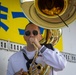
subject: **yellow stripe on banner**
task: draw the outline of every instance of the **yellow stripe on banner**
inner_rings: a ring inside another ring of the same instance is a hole
[[[20,29],[24,30],[25,26],[30,22],[24,17],[17,17],[13,18],[14,14],[13,16],[13,13],[18,12],[22,12],[22,9],[20,5],[20,0],[0,0],[1,4],[0,5],[1,7],[5,7],[7,9],[2,10],[4,9],[0,10],[0,14],[6,15],[7,19],[0,19],[0,23],[3,23],[6,27],[3,28],[0,24],[0,39],[1,39],[13,42],[21,44],[26,44],[25,40],[24,42],[23,34],[22,36],[19,32],[19,28]],[[63,49],[62,41],[62,37],[61,37],[57,45],[54,46],[59,49],[60,49],[61,52]],[[17,16],[17,15],[18,14],[14,15]],[[7,26],[8,28],[9,29],[6,28]]]
[[[63,50],[63,45],[62,36],[61,36],[58,42],[54,47],[60,50],[61,53]]]

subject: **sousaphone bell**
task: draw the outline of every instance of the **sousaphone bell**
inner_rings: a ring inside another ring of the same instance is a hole
[[[62,28],[66,26],[65,24],[67,24],[67,26],[76,19],[76,0],[21,0],[21,7],[26,17],[35,24],[41,27],[48,29],[57,29]]]
[[[55,35],[55,39],[57,39],[58,39],[58,40],[55,40],[57,41],[59,40],[59,38],[61,34],[61,29],[62,28],[66,26],[68,27],[72,21],[73,22],[76,18],[76,0],[21,0],[21,7],[25,15],[30,21],[39,26],[46,29],[47,33],[49,30],[51,32],[53,28],[54,33],[55,32],[60,33],[60,34],[58,34],[57,33],[57,38],[56,37]],[[56,44],[56,42],[54,43],[53,44],[54,46]],[[55,41],[54,39],[53,40],[52,42]],[[55,31],[54,30],[55,28]]]

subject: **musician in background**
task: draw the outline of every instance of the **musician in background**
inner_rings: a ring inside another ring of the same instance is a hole
[[[64,56],[59,52],[60,51],[54,48],[53,47],[50,43],[50,46],[49,44],[41,45],[39,41],[42,39],[42,35],[41,35],[39,27],[32,23],[30,23],[26,26],[25,30],[24,39],[27,43],[27,46],[26,46],[21,50],[18,52],[14,54],[9,58],[7,71],[7,75],[44,75],[45,72],[45,74],[46,75],[57,75],[58,70],[59,71],[62,71],[66,66],[67,61],[66,60]],[[50,71],[44,72],[47,70],[46,69]],[[45,66],[49,66],[49,69],[47,67]]]

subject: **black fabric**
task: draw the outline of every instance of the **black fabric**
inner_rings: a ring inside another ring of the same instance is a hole
[[[23,53],[24,57],[27,61],[26,65],[28,70],[29,70],[30,64],[32,63],[33,59],[29,59],[26,55],[26,54]]]
[[[52,45],[53,44],[41,44],[46,46],[44,47],[46,47],[54,51],[54,49]]]

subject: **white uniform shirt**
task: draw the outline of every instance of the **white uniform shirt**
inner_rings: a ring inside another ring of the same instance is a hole
[[[67,62],[64,56],[56,49],[54,49],[54,51],[45,47],[46,46],[41,46],[43,47],[39,50],[39,54],[43,56],[38,56],[38,58],[36,60],[37,63],[41,63],[44,67],[45,64],[51,65],[49,66],[53,67],[52,70],[49,75],[57,75],[57,71],[60,71],[64,69],[66,65]],[[14,54],[9,58],[8,63],[7,75],[13,75],[17,72],[22,68],[23,68],[23,70],[27,72],[28,71],[27,68],[26,64],[27,60],[24,58],[23,53],[27,53],[26,54],[29,59],[32,59],[34,57],[35,53],[35,51],[29,52],[26,50],[26,46],[25,48],[24,46],[23,51],[20,51]]]

